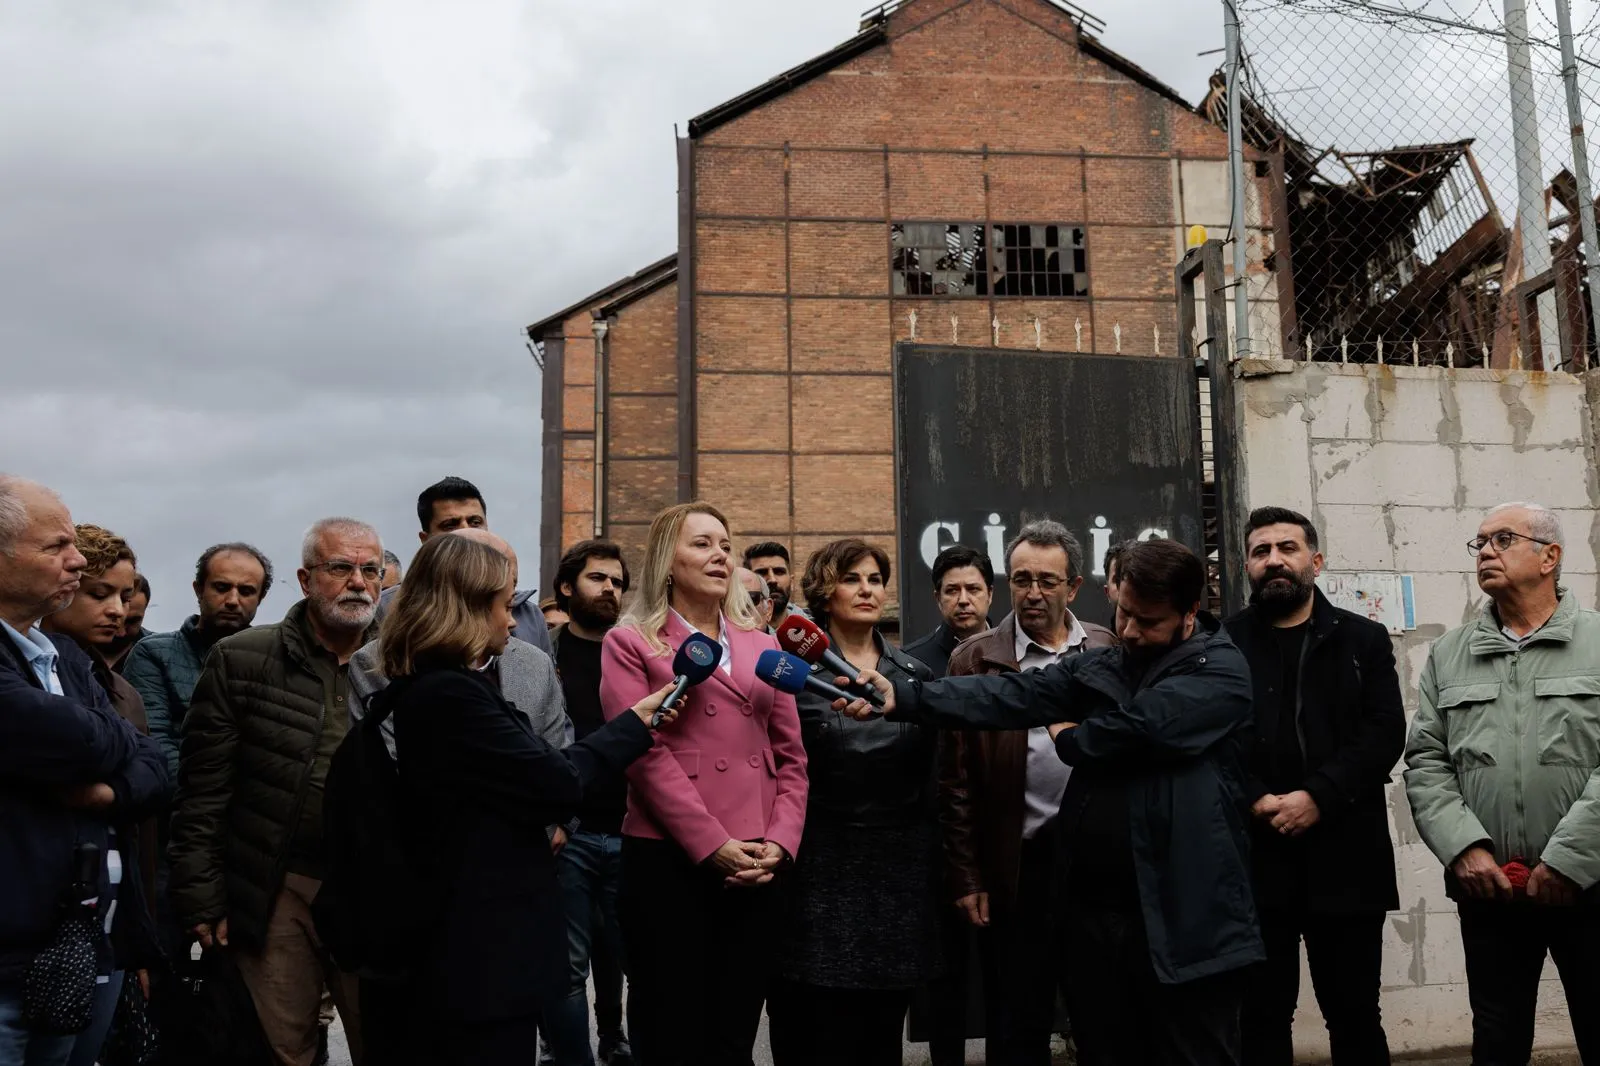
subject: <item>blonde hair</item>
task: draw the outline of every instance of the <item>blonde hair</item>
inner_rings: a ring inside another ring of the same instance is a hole
[[[137,566],[136,556],[124,539],[100,526],[89,524],[77,524],[75,528],[75,541],[77,549],[85,558],[87,562],[82,575],[89,578],[99,578],[118,563],[125,560]]]
[[[730,525],[720,510],[708,502],[696,501],[674,505],[663,510],[653,520],[648,533],[643,564],[637,585],[633,590],[627,610],[619,623],[636,629],[655,655],[664,656],[670,651],[658,633],[666,623],[670,608],[670,576],[679,538],[688,517],[694,514],[707,514],[720,522],[726,532]],[[747,590],[734,576],[735,564],[730,552],[728,590],[720,607],[734,629],[759,630],[761,624]]]
[[[476,540],[458,536],[431,537],[418,551],[393,606],[384,620],[380,637],[380,657],[384,673],[391,678],[411,675],[429,666],[470,666],[482,660],[494,637],[493,609],[495,601],[512,581],[512,566],[508,556]]]

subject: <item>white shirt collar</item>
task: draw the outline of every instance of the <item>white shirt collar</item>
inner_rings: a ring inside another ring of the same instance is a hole
[[[1066,616],[1070,623],[1066,642],[1060,648],[1050,648],[1043,645],[1029,637],[1019,622],[1015,622],[1015,640],[1014,649],[1016,661],[1021,662],[1031,649],[1037,649],[1045,655],[1058,656],[1086,641],[1087,633],[1075,616],[1069,611]]]
[[[728,676],[732,677],[732,649],[728,634],[728,627],[726,618],[719,611],[719,631],[717,635],[717,639],[722,649],[722,654],[718,666]],[[699,631],[674,609],[669,607],[670,614],[687,629],[692,633]]]

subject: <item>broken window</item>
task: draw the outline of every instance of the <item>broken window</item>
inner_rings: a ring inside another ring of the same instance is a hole
[[[995,273],[993,289],[996,296],[1087,297],[1089,293],[1085,231],[1083,227],[1055,224],[999,224],[992,227]]]
[[[984,226],[979,223],[945,223],[910,222],[891,224],[893,292],[898,295],[949,296],[986,296],[989,290],[988,267],[984,238]]]
[[[1046,297],[1085,297],[1089,296],[1085,229],[1081,226],[1050,224],[906,222],[891,224],[893,291],[895,295],[961,297],[1013,296]]]

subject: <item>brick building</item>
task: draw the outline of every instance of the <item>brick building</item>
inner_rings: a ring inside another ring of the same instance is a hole
[[[728,513],[737,542],[784,540],[800,560],[836,535],[861,535],[894,551],[895,495],[892,354],[898,340],[1060,351],[1171,355],[1176,345],[1173,269],[1192,223],[1223,233],[1229,226],[1225,134],[1170,88],[1099,42],[1094,18],[1062,0],[901,0],[869,14],[856,37],[691,121],[679,147],[679,252],[527,328],[544,361],[543,576],[548,579],[561,544],[604,531],[638,558],[648,520],[662,506],[680,499],[712,499]],[[1280,352],[1292,330],[1292,295],[1270,269],[1287,234],[1262,220],[1280,217],[1266,159],[1255,159],[1247,226],[1256,353]]]

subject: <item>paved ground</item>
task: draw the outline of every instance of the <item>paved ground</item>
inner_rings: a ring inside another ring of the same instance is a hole
[[[352,1066],[343,1030],[336,1025],[330,1036],[330,1066]],[[928,1066],[927,1045],[907,1043],[903,1066]],[[771,1066],[764,1020],[755,1051],[755,1066]],[[968,1043],[967,1058],[968,1066],[980,1066],[984,1063],[983,1046],[979,1040]]]

